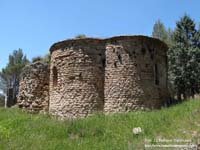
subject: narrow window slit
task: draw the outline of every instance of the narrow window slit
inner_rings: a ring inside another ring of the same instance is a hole
[[[158,85],[159,85],[159,78],[158,65],[156,63],[154,68],[155,74],[155,84]]]
[[[58,72],[56,67],[53,67],[53,86],[56,87],[58,83]]]
[[[114,62],[114,67],[117,68],[117,62]]]
[[[105,66],[106,60],[104,59],[102,59],[102,64],[104,68]]]

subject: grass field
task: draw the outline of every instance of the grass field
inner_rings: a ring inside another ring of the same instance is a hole
[[[111,115],[97,114],[94,115],[85,119],[62,121],[57,120],[47,115],[30,114],[15,108],[9,109],[0,108],[0,150],[50,150],[48,149],[57,150],[106,150],[115,150],[144,149],[144,140],[149,139],[153,141],[158,138],[163,139],[190,139],[195,142],[198,138],[200,139],[200,99],[194,99],[176,105],[169,108],[147,112],[142,112],[120,113]],[[142,127],[142,133],[138,135],[133,135],[132,130],[135,127]]]

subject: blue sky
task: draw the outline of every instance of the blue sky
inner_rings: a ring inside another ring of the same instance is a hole
[[[105,37],[122,34],[136,34],[151,35],[153,24],[160,18],[166,27],[174,28],[176,22],[180,17],[186,13],[190,15],[197,23],[200,22],[200,0],[0,0],[0,69],[6,65],[9,54],[15,49],[22,48],[27,57],[30,59],[35,56],[47,54],[49,48],[54,42],[73,37],[78,34],[86,34],[87,36],[100,37]]]

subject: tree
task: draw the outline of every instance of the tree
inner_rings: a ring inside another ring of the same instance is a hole
[[[42,61],[44,59],[40,56],[37,56],[32,58],[32,63],[39,61]]]
[[[158,22],[157,20],[153,27],[152,37],[157,38],[167,43],[168,38],[168,34],[166,29],[164,25],[159,18]]]
[[[167,47],[171,47],[173,45],[173,41],[172,36],[174,31],[170,28],[168,28],[167,31],[167,40],[163,42],[167,42],[165,43],[169,46]]]
[[[4,100],[5,98],[3,97],[5,96],[0,93],[0,107],[4,107],[5,103],[4,105]]]
[[[50,53],[48,53],[44,56],[37,56],[32,58],[32,63],[39,61],[50,64]]]
[[[14,103],[16,102],[16,97],[18,93],[19,85],[20,74],[24,66],[28,63],[29,63],[28,59],[26,57],[23,53],[22,49],[17,49],[19,50],[14,50],[12,54],[10,55],[9,56],[9,61],[6,67],[2,69],[2,71],[0,73],[0,88],[4,91],[2,92],[7,93],[8,91],[8,89],[13,89],[13,93]]]
[[[50,53],[47,53],[43,58],[44,62],[47,62],[49,65],[50,63],[51,56]]]
[[[190,96],[194,96],[195,93],[198,93],[200,80],[200,51],[199,42],[200,38],[199,33],[196,29],[195,27],[196,27],[194,22],[188,15],[184,15],[176,24],[176,27],[172,35],[172,44],[168,51],[169,71],[169,79],[175,90],[177,94],[178,99],[181,100],[181,95],[183,95],[184,99],[185,99]]]
[[[3,91],[1,92],[6,93],[5,88],[6,90],[6,77],[2,74],[4,73],[0,72],[0,91]]]

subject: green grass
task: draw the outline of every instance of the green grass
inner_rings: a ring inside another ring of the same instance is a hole
[[[19,109],[0,109],[0,150],[63,150],[103,150],[112,150],[143,149],[144,145],[144,139],[150,139],[152,140],[157,138],[170,139],[190,139],[194,141],[200,138],[200,100],[198,99],[187,101],[169,108],[165,108],[149,112],[141,112],[121,113],[109,115],[99,114],[94,115],[85,119],[62,121],[57,120],[47,115],[43,115],[31,114],[23,112]],[[132,130],[135,127],[141,127],[143,132],[139,135],[133,135]]]

